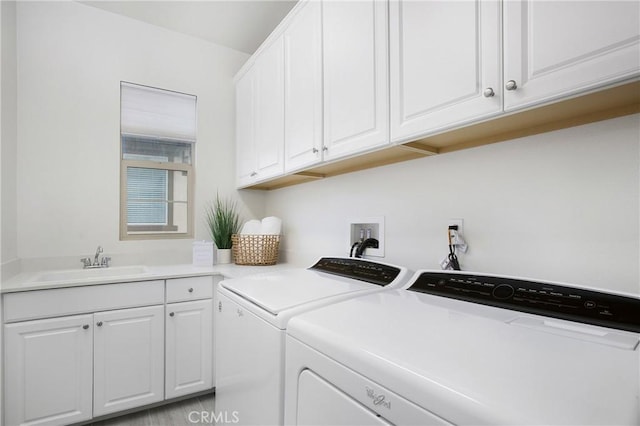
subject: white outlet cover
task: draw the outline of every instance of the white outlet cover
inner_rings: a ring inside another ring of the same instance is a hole
[[[462,219],[449,219],[448,223],[448,227],[450,226],[457,225],[458,227],[458,233],[462,241],[462,244],[457,244],[457,249],[463,253],[466,253],[468,249],[468,245],[467,245],[465,240],[464,239],[464,220]]]
[[[448,226],[452,226],[457,225],[458,227],[458,232],[462,237],[464,234],[464,220],[462,219],[449,219],[448,224]]]

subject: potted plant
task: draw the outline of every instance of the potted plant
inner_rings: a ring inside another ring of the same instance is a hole
[[[240,219],[237,210],[236,202],[228,198],[223,198],[216,194],[215,200],[206,207],[206,218],[209,232],[217,248],[217,263],[231,263],[232,235],[238,233],[240,226]]]

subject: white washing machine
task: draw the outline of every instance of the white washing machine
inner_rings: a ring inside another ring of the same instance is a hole
[[[285,396],[285,425],[397,424],[406,425],[450,424],[561,425],[640,425],[640,359],[638,345],[640,338],[640,299],[637,295],[612,294],[560,284],[461,272],[419,271],[406,289],[367,295],[297,316],[290,321],[287,332]]]
[[[284,353],[287,322],[295,315],[333,303],[369,293],[384,291],[405,285],[411,275],[405,268],[361,259],[329,257],[321,259],[310,268],[260,274],[247,277],[221,281],[218,286],[218,304],[216,312],[216,412],[237,424],[273,425],[283,423],[284,397]]]

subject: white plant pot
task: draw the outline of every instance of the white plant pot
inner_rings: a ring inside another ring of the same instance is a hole
[[[231,258],[232,250],[230,249],[217,249],[217,264],[227,264],[231,263]]]

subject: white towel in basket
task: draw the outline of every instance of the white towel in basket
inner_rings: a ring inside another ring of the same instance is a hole
[[[262,219],[261,224],[261,230],[260,234],[265,235],[280,235],[281,232],[282,222],[278,217],[270,216],[272,217],[266,217]]]
[[[242,228],[240,234],[261,234],[261,229],[262,225],[260,221],[256,220],[250,220],[245,223]]]

